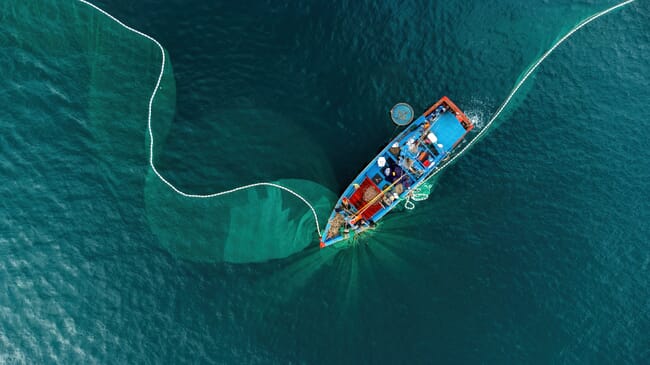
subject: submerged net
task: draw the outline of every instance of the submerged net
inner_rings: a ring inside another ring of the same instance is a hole
[[[13,47],[36,55],[42,65],[44,80],[52,80],[52,90],[68,85],[75,90],[66,96],[84,116],[65,132],[77,136],[96,161],[100,173],[93,177],[98,183],[98,187],[112,190],[119,214],[140,228],[126,234],[147,238],[148,228],[160,245],[174,255],[192,260],[242,262],[261,261],[288,256],[317,241],[314,215],[301,200],[283,190],[267,186],[256,187],[226,196],[204,199],[181,196],[161,180],[148,165],[150,140],[147,131],[148,103],[159,75],[162,57],[160,50],[152,41],[123,27],[110,18],[83,2],[56,1],[22,4],[5,2],[0,9],[5,25],[17,27],[11,34],[31,35],[6,41]],[[151,131],[154,138],[153,160],[162,176],[185,191],[198,194],[228,189],[261,180],[279,184],[302,195],[321,217],[326,217],[336,196],[329,190],[311,180],[326,181],[331,169],[308,132],[272,110],[236,106],[228,110],[212,108],[211,117],[198,120],[206,128],[196,133],[213,142],[193,146],[174,138],[184,120],[176,119],[176,84],[168,53],[157,93],[151,107]],[[305,151],[314,158],[304,160]],[[91,203],[101,207],[105,202],[95,202]],[[192,160],[178,159],[190,155]],[[185,150],[182,154],[170,148]]]

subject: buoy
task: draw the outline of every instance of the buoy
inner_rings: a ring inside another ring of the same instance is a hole
[[[414,110],[409,104],[401,102],[395,105],[390,111],[391,118],[394,123],[399,126],[404,126],[410,124],[414,117]]]

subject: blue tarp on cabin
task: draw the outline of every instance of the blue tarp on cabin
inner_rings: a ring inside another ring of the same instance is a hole
[[[466,131],[454,114],[450,112],[446,112],[440,116],[436,122],[432,125],[431,130],[437,137],[438,141],[437,144],[443,144],[445,151],[450,151],[455,143],[461,138],[462,138]]]

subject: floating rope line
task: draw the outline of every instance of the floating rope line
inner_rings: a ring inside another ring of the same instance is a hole
[[[526,72],[524,76],[515,86],[487,123],[475,137],[470,141],[456,154],[449,160],[438,168],[428,177],[412,188],[414,191],[421,185],[442,171],[446,167],[463,154],[486,132],[511,101],[513,97],[524,83],[547,57],[561,44],[576,32],[591,22],[619,8],[634,2],[636,0],[628,0],[590,16],[579,23],[560,39],[536,61],[536,63]],[[414,209],[414,204],[408,199],[404,205],[409,209]]]
[[[156,176],[174,191],[180,195],[190,198],[212,198],[259,186],[268,186],[283,190],[295,196],[308,206],[314,216],[317,234],[322,237],[317,214],[314,208],[304,197],[290,189],[274,183],[263,182],[246,185],[216,193],[203,195],[186,193],[177,188],[160,174],[156,168],[153,159],[154,138],[151,126],[152,106],[163,76],[166,59],[164,49],[160,43],[152,37],[125,24],[107,12],[95,5],[85,0],[77,0],[100,12],[126,29],[148,39],[156,44],[160,50],[162,58],[160,72],[156,84],[149,101],[147,127],[150,139],[149,164]],[[457,153],[443,165],[439,166],[430,176],[412,188],[415,189],[442,171],[471,147],[490,127],[503,111],[523,84],[549,55],[561,44],[577,31],[594,20],[614,10],[634,2],[636,0],[628,0],[590,16],[582,21],[559,40],[548,50],[540,58],[525,74],[523,78],[519,81],[482,130]],[[406,203],[411,208],[415,206],[408,198]]]
[[[202,195],[200,194],[190,194],[182,191],[176,187],[161,175],[155,166],[153,154],[154,144],[154,139],[151,126],[152,112],[152,105],[159,89],[164,72],[165,64],[166,60],[164,48],[157,40],[150,36],[125,24],[107,12],[95,5],[85,0],[79,0],[80,2],[90,6],[114,21],[126,29],[148,39],[156,44],[160,50],[162,58],[160,72],[154,90],[151,95],[148,106],[147,128],[150,139],[149,150],[149,165],[158,178],[174,191],[180,195],[190,198],[211,198],[230,194],[239,191],[260,186],[267,186],[276,188],[287,192],[295,196],[308,206],[312,213],[315,220],[316,230],[319,236],[322,236],[319,224],[318,216],[315,209],[306,199],[296,192],[286,187],[274,183],[266,182],[260,182],[242,186],[228,190],[215,193]]]

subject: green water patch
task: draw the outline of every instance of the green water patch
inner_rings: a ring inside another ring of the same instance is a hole
[[[330,190],[312,180],[292,178],[273,180],[271,175],[302,176],[321,182],[331,179],[332,174],[326,158],[304,128],[290,121],[280,113],[251,106],[250,109],[216,109],[199,124],[205,127],[197,134],[185,134],[189,140],[180,143],[173,124],[154,125],[154,163],[160,167],[160,173],[183,192],[194,194],[210,194],[243,185],[262,181],[277,184],[296,192],[311,204],[319,218],[320,228],[324,226],[336,197]],[[309,207],[297,197],[276,187],[260,186],[217,197],[189,197],[179,194],[162,181],[152,170],[146,179],[144,192],[148,223],[163,247],[175,256],[196,261],[245,263],[287,257],[318,241],[315,218]],[[179,155],[174,149],[184,143],[193,147]]]
[[[322,185],[311,180],[331,183],[331,168],[322,152],[298,123],[283,119],[281,112],[249,108],[221,109],[211,114],[217,117],[201,121],[207,129],[198,133],[209,137],[194,150],[192,143],[173,141],[176,121],[176,87],[172,64],[167,53],[164,71],[151,106],[151,130],[153,137],[153,164],[162,163],[161,175],[156,175],[149,163],[151,138],[148,129],[149,103],[161,70],[162,50],[152,41],[125,28],[90,5],[79,2],[34,2],[19,6],[13,3],[3,3],[0,12],[11,33],[31,35],[10,40],[14,44],[46,60],[57,59],[56,68],[46,61],[41,65],[44,82],[52,81],[52,92],[56,92],[56,83],[63,82],[74,85],[78,91],[71,102],[78,103],[86,119],[77,121],[81,128],[69,132],[83,136],[89,153],[95,159],[103,181],[113,192],[123,213],[136,207],[139,215],[164,248],[175,256],[191,260],[242,262],[260,261],[289,256],[318,241],[313,213],[305,203],[287,192],[268,186],[249,189],[230,195],[206,199],[185,197],[161,179],[168,172],[172,181],[193,194],[225,189],[261,180],[276,183],[291,189],[307,199],[324,222],[336,197]],[[170,165],[163,152],[179,144],[200,157],[187,165],[183,159],[173,160]],[[205,178],[189,181],[180,171],[189,171]],[[42,14],[52,15],[43,19]]]
[[[147,218],[153,231],[163,246],[173,254],[186,259],[201,261],[253,262],[285,257],[300,251],[311,244],[315,246],[318,239],[312,212],[296,197],[279,189],[270,187],[257,187],[218,197],[205,199],[184,197],[174,192],[150,172],[145,187],[145,198],[147,209]],[[320,185],[309,181],[293,179],[275,181],[283,186],[294,189],[311,202],[324,224],[333,203],[335,196]]]

